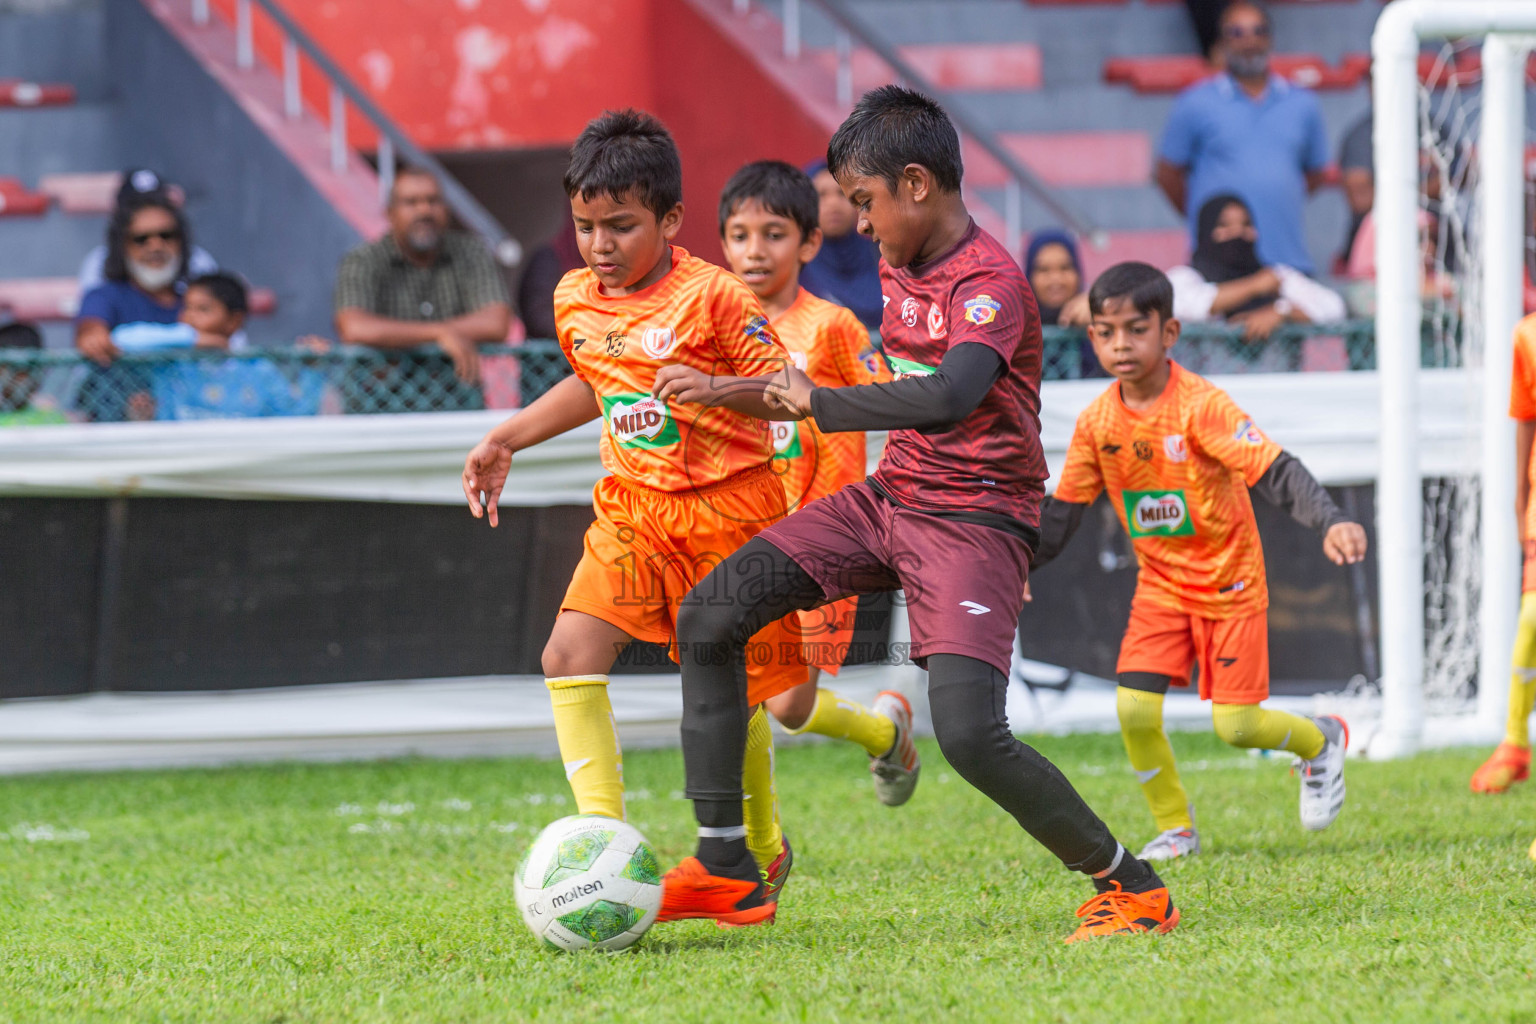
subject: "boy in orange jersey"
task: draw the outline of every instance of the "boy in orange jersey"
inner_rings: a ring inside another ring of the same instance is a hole
[[[497,505],[514,453],[601,416],[605,420],[599,450],[609,474],[594,488],[595,519],[542,658],[562,757],[580,812],[624,818],[622,766],[606,683],[617,654],[633,639],[668,644],[676,658],[675,620],[682,597],[712,567],[786,512],[783,488],[772,466],[773,449],[762,392],[766,376],[783,371],[788,359],[750,290],[735,277],[671,244],[683,218],[680,159],[667,129],[649,115],[630,110],[604,113],[577,138],[565,179],[579,248],[587,267],[566,274],[554,296],[559,341],[575,373],[489,433],[467,458],[462,483],[472,514],[497,522]],[[748,726],[752,737],[742,768],[746,782],[745,837],[771,898],[749,912],[714,916],[728,925],[771,921],[792,857],[779,828],[772,779],[772,747],[766,716],[758,707]],[[755,704],[804,682],[808,672],[798,657],[782,663],[777,655],[797,643],[798,630],[779,620],[757,634],[767,658],[754,658],[749,687]]]
[[[846,387],[891,380],[863,325],[850,310],[812,295],[799,285],[800,268],[815,258],[822,238],[818,223],[819,198],[809,178],[799,169],[781,161],[760,161],[741,168],[723,188],[719,209],[722,243],[729,266],[755,292],[795,367],[805,372],[817,386]],[[858,598],[852,597],[799,613],[810,681],[766,701],[767,710],[791,733],[809,732],[858,743],[868,752],[878,800],[891,807],[907,802],[915,788],[921,763],[911,738],[911,707],[904,696],[894,691],[881,691],[872,709],[818,686],[821,671],[836,675],[852,637]],[[792,511],[866,477],[865,432],[822,433],[812,420],[773,423],[775,466],[781,474]]]
[[[1470,781],[1473,792],[1501,793],[1529,776],[1531,758],[1529,721],[1536,698],[1536,505],[1530,501],[1533,454],[1536,438],[1536,314],[1523,319],[1515,330],[1510,415],[1517,423],[1517,513],[1524,558],[1524,575],[1517,631],[1513,653],[1506,736],[1486,762],[1477,769]],[[1531,856],[1536,859],[1536,843],[1532,843]]]
[[[1364,530],[1346,518],[1301,463],[1267,438],[1223,391],[1167,358],[1181,329],[1173,315],[1173,290],[1165,274],[1134,261],[1107,269],[1090,289],[1090,336],[1101,364],[1117,380],[1080,415],[1055,494],[1042,511],[1042,540],[1033,565],[1040,566],[1059,553],[1098,494],[1105,491],[1131,537],[1140,565],[1138,585],[1119,657],[1117,704],[1125,746],[1161,833],[1139,854],[1144,860],[1168,860],[1200,852],[1199,837],[1163,726],[1163,699],[1170,685],[1188,685],[1193,666],[1198,665],[1200,697],[1212,701],[1216,734],[1233,746],[1289,750],[1302,761],[1300,815],[1305,828],[1319,831],[1333,822],[1343,805],[1347,728],[1335,715],[1309,719],[1259,706],[1268,697],[1267,592],[1262,548],[1248,492],[1288,508],[1296,520],[1323,533],[1324,554],[1337,565],[1359,562],[1367,550]]]

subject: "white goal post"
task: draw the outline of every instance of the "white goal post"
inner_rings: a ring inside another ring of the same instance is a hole
[[[1479,666],[1475,732],[1493,738],[1504,711],[1519,589],[1519,567],[1514,506],[1514,429],[1507,417],[1513,330],[1521,315],[1525,220],[1523,190],[1526,55],[1536,40],[1536,3],[1531,0],[1396,0],[1382,11],[1372,39],[1377,290],[1376,345],[1381,388],[1380,464],[1376,492],[1383,709],[1381,727],[1368,748],[1372,757],[1402,756],[1418,750],[1424,735],[1425,628],[1424,529],[1419,434],[1419,392],[1422,259],[1419,238],[1420,131],[1418,61],[1423,41],[1482,37],[1482,111],[1479,137],[1481,279],[1467,296],[1481,307],[1465,310],[1466,319],[1479,318],[1482,337],[1480,486],[1481,588],[1478,651]]]

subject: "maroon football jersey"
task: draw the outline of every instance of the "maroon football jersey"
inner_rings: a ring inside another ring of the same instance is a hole
[[[891,269],[882,258],[879,272],[885,306],[881,329],[882,347],[897,378],[934,372],[951,346],[971,342],[986,344],[1000,355],[1008,369],[973,412],[948,432],[926,435],[913,430],[893,430],[873,479],[900,503],[916,509],[996,512],[1037,528],[1047,470],[1040,438],[1041,326],[1036,302],[1023,273],[1003,246],[973,222],[961,241],[948,254],[918,268]]]

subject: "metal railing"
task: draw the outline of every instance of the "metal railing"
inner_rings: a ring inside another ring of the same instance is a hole
[[[332,170],[341,174],[348,166],[347,110],[350,103],[378,132],[377,161],[381,204],[386,202],[393,185],[397,157],[436,176],[449,208],[466,227],[480,235],[497,259],[505,266],[516,266],[522,259],[522,247],[457,179],[433,156],[413,142],[373,100],[304,31],[274,0],[235,0],[236,63],[241,70],[248,71],[256,66],[252,4],[260,7],[282,33],[281,73],[284,117],[297,121],[304,116],[300,59],[301,53],[320,70],[328,84],[330,156]],[[192,19],[202,27],[210,21],[210,0],[191,0]]]
[[[844,109],[853,103],[853,41],[879,56],[906,84],[935,98],[943,105],[957,129],[1001,165],[1008,177],[1004,190],[1005,245],[1011,253],[1020,253],[1023,245],[1022,196],[1025,191],[1075,233],[1096,247],[1106,245],[1106,232],[1068,204],[1011,153],[990,130],[968,114],[953,98],[930,82],[843,0],[782,0],[783,54],[787,60],[799,61],[802,51],[802,3],[810,3],[833,23],[836,58],[836,100]],[[743,16],[750,11],[752,0],[732,0],[734,12]]]

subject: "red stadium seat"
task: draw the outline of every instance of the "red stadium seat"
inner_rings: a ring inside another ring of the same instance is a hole
[[[900,55],[937,87],[948,90],[971,91],[1031,91],[1040,89],[1042,81],[1040,48],[1033,43],[1006,43],[1002,44],[929,44],[901,46]],[[858,94],[894,80],[894,72],[873,52],[857,48],[852,55],[854,93]],[[814,56],[830,72],[835,72],[836,54],[825,49]]]
[[[1164,270],[1187,262],[1190,253],[1188,233],[1184,228],[1111,232],[1106,249],[1100,250],[1090,245],[1081,246],[1085,279],[1091,281],[1110,266],[1122,261],[1133,260],[1145,262]]]
[[[1213,71],[1203,58],[1193,55],[1162,55],[1111,58],[1104,63],[1103,76],[1106,82],[1127,84],[1138,93],[1149,94],[1177,93],[1211,75]],[[1343,90],[1355,88],[1363,78],[1364,69],[1347,61],[1335,68],[1315,54],[1276,54],[1271,58],[1274,70],[1296,84],[1318,90]]]
[[[79,214],[109,214],[113,208],[122,177],[120,172],[96,172],[92,173],[68,173],[45,175],[39,179],[38,190],[53,199],[64,212]]]
[[[46,213],[51,199],[46,195],[28,190],[17,178],[0,178],[0,217],[19,216],[39,216]]]
[[[13,79],[0,79],[0,107],[24,107],[69,105],[75,103],[75,88],[66,84],[43,84]]]
[[[999,137],[1006,148],[1045,183],[1053,187],[1088,188],[1146,185],[1152,178],[1152,142],[1148,133],[1135,131],[1078,132],[1004,133]],[[963,155],[969,184],[996,188],[1006,182],[1006,173],[986,153],[963,141]]]
[[[39,321],[57,321],[71,319],[78,308],[79,290],[78,281],[72,277],[0,280],[0,308],[20,320]]]

